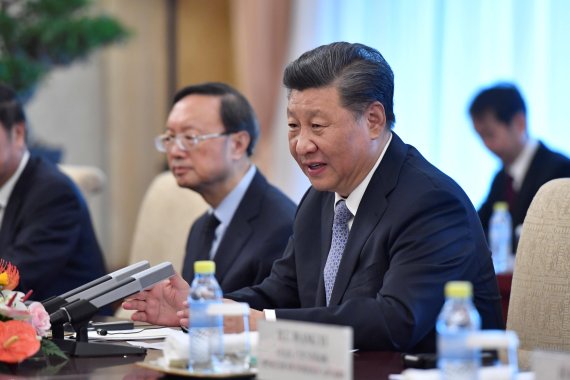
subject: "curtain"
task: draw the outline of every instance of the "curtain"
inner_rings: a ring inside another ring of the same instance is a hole
[[[266,174],[271,173],[270,161],[269,157],[273,156],[271,144],[273,131],[271,123],[276,111],[275,105],[280,86],[284,60],[287,50],[288,30],[290,23],[290,1],[286,0],[275,1],[257,0],[229,1],[232,26],[232,37],[237,85],[251,103],[256,112],[260,126],[260,136],[255,153],[254,159],[257,166]]]
[[[567,71],[570,66],[570,45],[567,41],[570,31],[567,21],[570,11],[570,2],[562,0],[340,0],[295,0],[293,6],[288,62],[295,59],[304,51],[334,41],[360,42],[376,48],[383,54],[395,73],[395,131],[408,143],[414,145],[430,161],[457,181],[468,194],[475,206],[479,206],[486,194],[492,177],[501,164],[484,146],[474,131],[467,110],[474,95],[483,87],[499,81],[513,81],[519,86],[527,102],[529,133],[554,149],[566,154],[570,153],[570,129],[566,127],[566,94],[570,81]],[[297,201],[309,184],[290,157],[287,146],[286,107],[286,93],[282,91],[275,121],[274,155],[275,182]]]

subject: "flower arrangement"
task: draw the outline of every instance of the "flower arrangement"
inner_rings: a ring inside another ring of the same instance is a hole
[[[41,351],[47,356],[53,355],[68,359],[54,343],[47,339],[43,339],[51,328],[49,315],[40,302],[33,302],[28,305],[24,302],[31,296],[31,290],[26,294],[14,290],[18,285],[20,276],[17,267],[0,258],[0,362],[9,363],[19,363]]]

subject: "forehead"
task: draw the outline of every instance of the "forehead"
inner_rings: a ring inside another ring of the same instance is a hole
[[[167,127],[171,128],[180,127],[198,127],[204,125],[217,124],[221,124],[220,107],[221,109],[221,97],[215,96],[196,94],[192,94],[185,97],[175,103],[169,115],[167,122]]]
[[[319,114],[326,113],[344,108],[340,104],[340,100],[338,90],[333,86],[327,86],[329,87],[305,89],[301,91],[297,90],[292,90],[288,99],[287,111],[288,115],[294,116],[301,113]]]
[[[481,115],[473,118],[473,123],[474,121],[475,128],[483,130],[495,130],[500,128],[507,129],[508,125],[504,123],[497,119],[497,118],[493,112],[489,110],[485,112]]]

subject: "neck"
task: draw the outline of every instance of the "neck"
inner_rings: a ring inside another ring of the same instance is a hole
[[[228,176],[222,180],[213,184],[208,187],[201,190],[200,193],[205,201],[213,208],[216,208],[239,183],[245,175],[251,166],[250,160],[243,160],[236,164],[232,169]]]

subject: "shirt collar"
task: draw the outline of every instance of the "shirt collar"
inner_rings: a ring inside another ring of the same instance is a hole
[[[26,165],[29,160],[30,155],[27,149],[24,153],[22,158],[17,169],[7,182],[0,188],[0,206],[6,207],[11,194]]]
[[[518,156],[510,167],[506,169],[507,173],[513,178],[513,187],[516,191],[520,190],[523,181],[527,171],[536,152],[538,148],[538,141],[535,139],[529,139],[525,145],[522,151]]]
[[[387,149],[391,142],[392,138],[392,133],[390,132],[389,138],[384,148],[376,162],[373,167],[369,172],[362,182],[352,191],[346,199],[346,203],[347,207],[353,216],[354,217],[358,209],[360,203],[372,177],[379,165],[387,150]],[[335,193],[335,201],[333,207],[335,206],[338,201],[344,198],[337,193]]]

